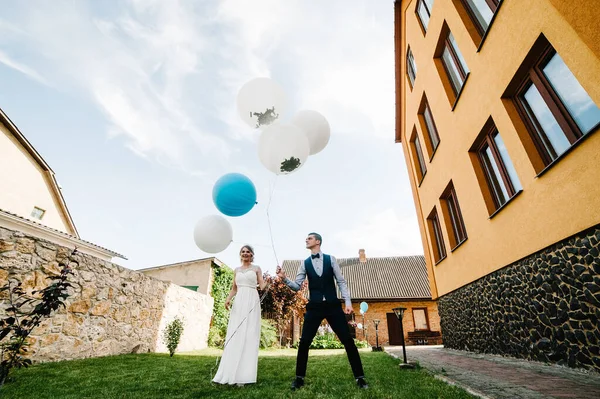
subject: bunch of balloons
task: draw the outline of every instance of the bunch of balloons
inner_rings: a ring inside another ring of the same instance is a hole
[[[242,120],[251,127],[261,131],[258,147],[258,157],[262,164],[270,171],[278,175],[291,173],[299,169],[311,155],[317,154],[325,148],[330,138],[330,126],[325,117],[315,110],[301,110],[294,115],[289,122],[283,122],[279,119],[287,112],[287,96],[279,84],[269,78],[256,78],[249,81],[241,87],[237,97],[237,109]],[[250,178],[238,173],[230,173],[221,177],[214,185],[212,194],[214,204],[224,216],[239,217],[249,212],[257,202],[256,188]],[[217,253],[226,249],[232,241],[233,233],[230,223],[221,215],[210,215],[198,220],[194,230],[194,240],[200,249],[208,253]]]

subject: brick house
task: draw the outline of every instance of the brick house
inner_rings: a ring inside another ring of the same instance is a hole
[[[359,250],[359,257],[351,258],[337,258],[338,263],[348,284],[355,313],[353,316],[356,323],[364,328],[350,328],[356,339],[366,340],[374,347],[376,343],[376,333],[374,320],[379,320],[378,331],[379,345],[401,345],[400,324],[392,309],[396,307],[406,307],[403,319],[403,330],[407,345],[426,344],[441,344],[442,340],[437,302],[432,300],[424,256],[408,256],[367,258],[364,250]],[[282,266],[289,278],[294,279],[302,260],[285,260]],[[287,337],[294,343],[299,339],[301,331],[301,320],[295,316]],[[363,317],[360,313],[360,305],[363,301],[370,305]],[[338,290],[338,297],[342,297]]]

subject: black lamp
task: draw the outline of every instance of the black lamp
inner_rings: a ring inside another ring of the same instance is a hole
[[[400,323],[400,329],[401,337],[403,352],[404,363],[401,363],[400,366],[402,368],[414,368],[414,365],[407,362],[406,353],[406,347],[404,338],[403,325],[402,321],[404,312],[405,312],[406,308],[398,307],[392,309],[398,319]]]
[[[379,345],[378,340],[378,326],[380,322],[380,320],[376,319],[373,320],[375,326],[376,332],[376,346],[374,347],[372,347],[372,351],[382,351],[382,349]]]

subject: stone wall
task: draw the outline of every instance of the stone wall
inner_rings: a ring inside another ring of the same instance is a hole
[[[151,351],[156,351],[160,328],[166,324],[166,319],[179,314],[195,323],[206,323],[201,327],[190,328],[189,332],[196,331],[201,345],[206,345],[206,337],[212,312],[212,298],[170,284],[85,254],[78,253],[71,264],[75,274],[69,278],[74,287],[70,291],[70,296],[66,302],[66,309],[62,308],[33,331],[30,342],[32,358],[37,361],[59,360]],[[58,259],[64,258],[69,252],[68,248],[16,231],[0,228],[0,287],[6,283],[7,278],[15,278],[23,283],[23,288],[29,291],[45,287],[48,283],[47,277],[59,272]],[[0,316],[7,303],[3,298],[0,304]],[[194,317],[190,317],[190,312],[199,312]]]
[[[193,351],[203,349],[207,347],[208,336],[211,319],[214,300],[211,296],[202,294],[171,283],[167,290],[164,301],[165,305],[159,327],[159,334],[156,345],[156,352],[168,352],[162,333],[168,324],[177,317],[183,321],[184,325],[184,329],[177,350],[179,352]]]
[[[459,289],[439,298],[439,308],[446,347],[504,355],[577,367],[600,370],[600,225],[571,238],[556,244]]]

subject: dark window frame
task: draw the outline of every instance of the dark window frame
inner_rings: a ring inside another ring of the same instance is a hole
[[[426,96],[424,95],[421,102],[418,113],[421,124],[421,126],[424,131],[424,137],[427,141],[427,147],[429,151],[429,162],[431,162],[441,142],[439,134],[431,108],[428,103]],[[431,123],[431,127],[429,126],[428,121],[427,114],[429,118]]]
[[[484,128],[483,136],[476,150],[478,159],[485,176],[488,186],[488,188],[495,206],[496,211],[507,203],[518,193],[515,188],[498,149],[495,141],[495,137],[500,134],[495,125],[492,123]],[[487,156],[484,152],[486,147],[489,147],[501,177],[503,184],[509,196],[502,203],[497,192],[502,190],[496,184],[496,176],[491,167],[487,162]]]
[[[503,97],[511,99],[532,140],[544,167],[538,176],[542,174],[551,166],[572,150],[574,146],[600,128],[600,122],[585,133],[581,130],[553,88],[551,83],[542,70],[557,52],[547,39],[541,35],[517,72]],[[556,154],[547,136],[523,96],[532,85],[536,88],[571,146],[561,154]]]
[[[447,78],[457,100],[463,88],[470,73],[465,70],[456,52],[457,51],[452,44],[450,40],[451,31],[448,30],[444,39],[442,50],[440,54],[440,59]],[[455,87],[453,79],[451,77],[451,73],[448,66],[447,66],[443,56],[443,52],[447,49],[459,73],[462,82],[460,87]]]
[[[424,35],[426,35],[428,26],[426,26],[423,22],[419,13],[419,6],[423,3],[428,13],[429,17],[429,22],[431,19],[432,11],[428,6],[427,2],[424,0],[418,0],[416,3],[415,12],[417,19],[422,30]]]
[[[483,40],[484,37],[489,30],[494,20],[495,15],[503,0],[485,0],[493,14],[494,14],[486,30],[480,23],[475,13],[471,4],[471,0],[460,0],[474,25],[477,31]]]
[[[414,86],[414,82],[416,81],[417,75],[417,71],[416,62],[410,46],[409,46],[407,50],[406,57],[406,65],[407,71],[406,71],[408,78],[411,91]],[[412,64],[411,62],[412,59]]]
[[[413,158],[416,168],[417,172],[417,177],[419,181],[419,186],[420,186],[427,172],[427,168],[426,163],[423,152],[422,145],[418,136],[416,129],[414,129],[410,141],[412,147],[411,151],[412,151]]]
[[[429,230],[430,230],[430,240],[433,244],[434,258],[435,264],[438,264],[446,258],[447,256],[444,239],[439,216],[435,207],[434,207],[427,218]]]
[[[451,182],[441,196],[439,200],[443,201],[445,206],[443,207],[444,215],[452,247],[451,251],[453,251],[465,242],[468,238],[463,216],[454,186]]]

